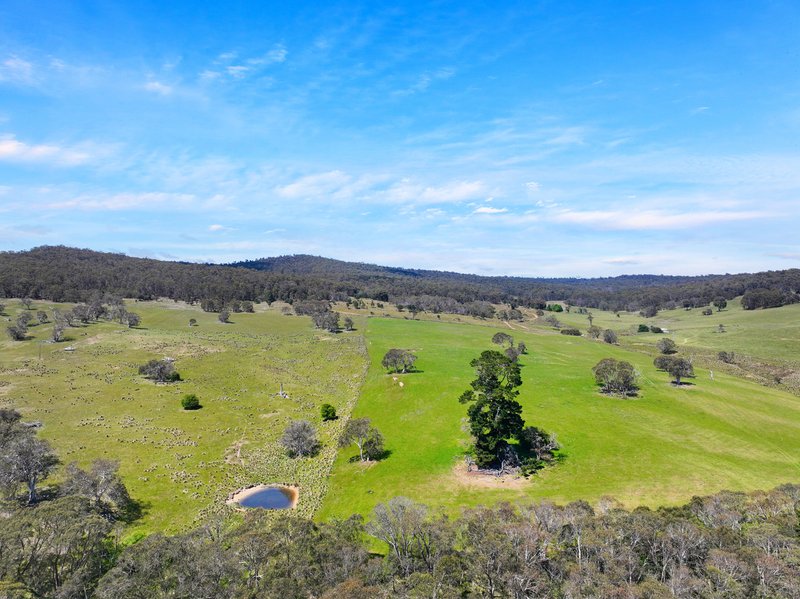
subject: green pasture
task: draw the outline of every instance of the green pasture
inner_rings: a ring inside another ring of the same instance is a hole
[[[48,343],[52,324],[31,326],[28,341],[13,342],[4,335],[0,342],[0,406],[15,406],[27,421],[40,420],[44,425],[39,434],[51,442],[64,463],[75,461],[84,466],[97,457],[120,460],[120,471],[131,495],[143,505],[144,517],[134,525],[137,529],[174,532],[190,527],[209,513],[222,510],[228,493],[247,485],[271,482],[297,484],[301,490],[298,511],[309,516],[317,510],[327,490],[327,475],[336,453],[336,438],[357,397],[365,371],[366,357],[360,332],[325,334],[315,330],[307,317],[283,316],[277,308],[250,314],[231,314],[231,325],[218,322],[217,316],[180,303],[168,302],[128,302],[127,308],[142,315],[141,327],[133,330],[115,323],[101,322],[67,330],[68,340],[59,344]],[[304,418],[317,425],[324,448],[316,458],[288,459],[277,442],[289,420]],[[184,380],[174,384],[156,384],[136,374],[138,366],[151,358],[171,357]],[[186,393],[197,393],[203,406],[199,411],[182,411],[179,400]],[[342,419],[322,424],[319,410],[321,403],[333,403]],[[14,300],[6,301],[6,313],[13,319],[21,309]],[[35,301],[32,313],[44,308],[49,314],[53,305]],[[276,396],[282,382],[289,399]],[[188,327],[189,318],[196,318],[198,326]],[[59,480],[57,472],[45,485]]]
[[[456,513],[461,507],[522,499],[549,499],[560,502],[582,499],[594,502],[608,495],[628,506],[678,504],[693,496],[726,489],[745,490],[765,488],[800,479],[800,398],[722,373],[698,369],[693,384],[678,388],[669,384],[667,375],[654,369],[651,355],[582,338],[562,336],[526,323],[512,332],[516,340],[526,342],[529,353],[521,358],[523,378],[520,397],[526,422],[556,433],[563,447],[563,461],[526,481],[487,482],[463,475],[462,455],[469,438],[465,425],[466,407],[456,401],[474,375],[468,362],[493,344],[489,341],[494,331],[511,332],[500,322],[493,328],[457,324],[377,318],[368,320],[366,334],[371,366],[354,415],[370,417],[386,438],[387,459],[366,465],[350,461],[356,453],[355,447],[340,451],[320,517],[326,518],[358,512],[367,515],[374,505],[401,494]],[[631,361],[642,374],[639,398],[625,400],[602,396],[597,390],[590,369],[601,359],[609,356]],[[419,372],[388,376],[379,364],[383,354],[392,347],[411,349],[417,354]],[[675,311],[676,326],[684,333],[676,338],[702,341],[707,334],[692,320],[693,327],[679,325]],[[609,326],[602,318],[618,320],[612,313],[596,317],[595,324]],[[642,318],[623,315],[618,321],[629,324],[641,322]],[[701,317],[698,313],[708,329],[723,316]],[[732,306],[744,329],[749,316]],[[557,315],[564,323],[578,315]],[[756,317],[769,316],[769,312],[759,312]]]

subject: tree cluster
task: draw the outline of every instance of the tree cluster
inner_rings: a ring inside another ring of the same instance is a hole
[[[601,386],[602,392],[623,397],[631,396],[635,396],[638,390],[637,381],[637,374],[632,364],[628,362],[611,358],[604,358],[593,367],[592,371],[595,377],[596,383]]]

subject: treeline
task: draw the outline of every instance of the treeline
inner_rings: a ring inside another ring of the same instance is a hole
[[[547,502],[467,509],[455,520],[403,497],[378,505],[366,523],[360,516],[318,524],[286,513],[247,512],[242,524],[231,528],[216,519],[187,534],[171,537],[155,534],[126,547],[120,545],[109,521],[84,495],[74,493],[41,502],[37,507],[6,507],[0,522],[0,594],[9,597],[89,597],[119,599],[172,597],[373,599],[378,598],[532,598],[596,597],[625,599],[684,598],[792,598],[800,596],[800,544],[798,510],[800,486],[785,485],[769,492],[741,493],[726,492],[696,499],[679,508],[625,510],[607,499],[594,508],[580,500],[561,507]],[[385,556],[369,552],[375,538],[384,542]]]
[[[166,297],[193,303],[205,300],[207,307],[227,306],[234,302],[320,300],[335,301],[357,298],[396,303],[411,309],[492,317],[492,304],[506,303],[513,309],[520,307],[538,308],[550,301],[562,301],[572,305],[619,311],[632,311],[706,306],[716,299],[729,299],[743,295],[752,299],[744,307],[759,308],[797,302],[800,289],[800,269],[747,274],[686,277],[639,275],[591,279],[542,279],[515,277],[488,277],[447,272],[393,268],[339,261],[310,256],[289,256],[223,265],[170,262],[63,247],[44,247],[22,252],[0,252],[0,297],[26,297],[67,302],[86,302],[96,292],[110,293],[124,297],[147,299]]]

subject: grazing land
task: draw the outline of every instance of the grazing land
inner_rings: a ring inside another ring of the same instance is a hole
[[[709,371],[698,367],[690,385],[675,387],[668,382],[668,375],[653,368],[651,355],[582,338],[564,336],[526,324],[530,331],[513,330],[515,341],[525,341],[529,353],[521,357],[523,380],[520,397],[525,421],[556,434],[564,449],[562,462],[533,476],[529,481],[465,476],[461,457],[469,442],[465,426],[466,407],[456,400],[474,376],[468,363],[483,350],[497,347],[490,343],[493,331],[510,331],[495,320],[495,328],[446,323],[378,318],[369,320],[366,333],[371,366],[355,415],[369,417],[384,434],[389,457],[366,466],[352,461],[353,448],[340,452],[321,517],[344,516],[355,511],[367,515],[373,506],[400,494],[457,513],[461,507],[522,499],[551,499],[560,503],[584,498],[592,503],[608,495],[627,505],[677,505],[694,496],[726,489],[743,490],[765,488],[796,480],[800,472],[800,399],[788,393],[720,372],[711,379]],[[623,400],[599,394],[590,369],[605,356],[629,361],[641,372],[639,397]],[[379,361],[391,347],[410,349],[418,356],[418,372],[388,376]],[[642,319],[629,317],[631,324]]]
[[[64,464],[75,460],[83,467],[95,458],[119,459],[121,475],[133,498],[141,502],[145,516],[134,525],[137,530],[174,532],[187,529],[209,512],[220,510],[229,492],[257,483],[296,484],[302,491],[297,511],[309,516],[317,510],[327,489],[326,476],[336,452],[336,440],[356,398],[366,368],[362,336],[357,333],[324,334],[313,329],[308,318],[281,315],[279,308],[231,315],[231,324],[222,324],[215,315],[174,301],[158,302],[128,302],[128,308],[143,317],[141,327],[132,329],[104,321],[68,329],[65,342],[48,344],[52,323],[30,326],[28,341],[0,340],[0,406],[10,405],[20,410],[25,421],[42,421],[41,436],[51,442]],[[317,457],[291,460],[277,442],[288,422],[299,418],[310,420],[317,428],[324,448]],[[166,357],[174,358],[183,382],[157,385],[136,373],[139,364]],[[341,419],[323,424],[320,418],[320,405],[333,403]],[[180,399],[187,393],[197,393],[203,408],[185,412]],[[59,307],[65,311],[69,306],[34,301],[33,312]],[[13,319],[22,309],[16,301],[7,301],[6,313]],[[276,396],[282,382],[289,399]],[[195,318],[198,326],[188,327],[189,318]]]

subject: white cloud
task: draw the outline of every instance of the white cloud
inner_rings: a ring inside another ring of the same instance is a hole
[[[149,81],[144,85],[144,89],[161,95],[166,96],[170,95],[173,91],[172,87],[163,83],[156,81]]]
[[[215,232],[225,230],[228,228],[220,224],[213,224],[208,227],[208,231]]]
[[[497,208],[486,206],[482,206],[473,211],[474,214],[499,214],[504,213],[509,211],[505,208]]]
[[[238,79],[244,78],[251,69],[251,67],[240,65],[231,65],[226,68],[226,72],[232,77]]]
[[[250,64],[257,65],[262,65],[280,63],[284,62],[287,58],[288,52],[283,45],[277,45],[265,55],[260,58],[253,58],[246,61]]]
[[[88,162],[92,157],[90,153],[77,147],[68,147],[46,144],[31,145],[17,140],[14,136],[0,137],[0,160],[15,162],[43,162],[63,166],[75,166]]]
[[[525,186],[528,191],[534,193],[540,191],[541,187],[540,183],[539,183],[535,181],[528,181],[530,182],[526,182]]]

